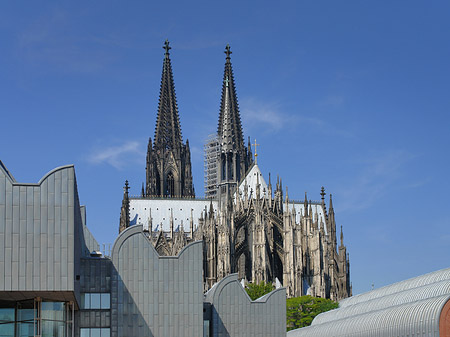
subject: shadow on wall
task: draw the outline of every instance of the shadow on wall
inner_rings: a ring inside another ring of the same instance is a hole
[[[205,301],[211,304],[212,311],[211,315],[213,336],[251,337],[252,336],[282,336],[286,335],[286,293],[285,288],[280,288],[269,293],[254,301],[252,301],[239,282],[237,274],[230,274],[210,289],[206,295]]]

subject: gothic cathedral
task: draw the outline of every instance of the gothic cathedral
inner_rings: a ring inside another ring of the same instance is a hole
[[[320,201],[309,200],[307,194],[302,201],[290,200],[287,191],[283,192],[282,181],[278,178],[273,189],[270,174],[267,184],[258,166],[256,154],[252,155],[250,142],[245,146],[231,61],[231,49],[227,46],[217,133],[205,146],[205,163],[208,167],[205,172],[205,198],[196,198],[193,185],[189,141],[183,143],[169,50],[169,44],[166,40],[156,127],[153,142],[149,139],[146,163],[146,182],[139,197],[131,197],[128,192],[128,180],[125,185],[120,219],[119,233],[136,224],[142,224],[148,237],[160,255],[176,255],[191,241],[203,240],[203,271],[205,292],[229,273],[237,273],[239,278],[245,282],[272,282],[286,287],[288,298],[307,294],[337,300],[351,296],[351,289],[348,254],[343,241],[342,225],[338,245],[335,217],[331,194],[327,208],[325,201],[325,188],[321,188]]]

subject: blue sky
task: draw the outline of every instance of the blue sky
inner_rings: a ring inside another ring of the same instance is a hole
[[[450,3],[446,1],[394,1],[260,1],[256,2],[230,1],[151,2],[147,1],[94,1],[0,2],[0,63],[1,143],[0,158],[19,182],[37,182],[47,172],[58,166],[75,163],[81,204],[87,204],[88,225],[100,243],[112,243],[117,235],[123,183],[128,178],[132,194],[138,194],[145,177],[145,156],[148,137],[153,138],[163,57],[162,44],[166,38],[172,43],[171,56],[184,141],[189,138],[192,154],[194,182],[197,195],[203,195],[203,144],[208,134],[216,132],[226,44],[231,44],[233,65],[245,134],[260,144],[258,162],[263,173],[281,176],[291,198],[302,199],[306,190],[311,199],[319,199],[322,184],[332,194],[338,223],[343,226],[351,263],[351,279],[355,294],[421,274],[449,266],[450,225],[449,198],[450,20]]]

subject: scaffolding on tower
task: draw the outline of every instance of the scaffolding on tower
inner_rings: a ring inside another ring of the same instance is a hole
[[[212,134],[208,136],[208,137],[204,146],[204,180],[205,194],[205,198],[215,199],[217,197],[218,175],[218,169],[217,165],[218,161],[218,156],[220,152],[220,147],[217,136],[218,135]]]

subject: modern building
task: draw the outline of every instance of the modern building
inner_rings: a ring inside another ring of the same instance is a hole
[[[290,337],[313,336],[359,336],[363,337],[370,336],[385,337],[402,336],[406,337],[435,336],[445,337],[450,336],[450,268],[448,268],[413,278],[345,299],[339,301],[339,308],[318,315],[313,321],[310,327],[290,331],[286,334]]]
[[[218,283],[205,295],[203,291],[203,243],[199,241],[188,244],[175,256],[160,256],[154,248],[144,227],[137,225],[122,231],[113,245],[111,256],[103,256],[99,251],[99,245],[86,226],[85,208],[79,205],[75,171],[73,166],[62,166],[48,173],[36,184],[18,183],[0,160],[0,336],[5,337],[21,336],[64,337],[221,336],[285,336],[286,319],[285,288],[280,288],[255,301],[251,301],[238,281],[236,275],[231,275]]]
[[[149,139],[146,169],[146,182],[139,197],[128,195],[128,181],[125,187],[120,220],[119,233],[132,225],[141,225],[148,230],[147,235],[160,255],[177,255],[185,246],[199,239],[205,243],[203,253],[203,281],[205,291],[230,274],[237,273],[238,279],[247,282],[280,282],[286,289],[289,297],[307,294],[334,299],[339,299],[351,296],[350,270],[348,253],[343,241],[342,225],[338,246],[335,216],[331,195],[327,206],[325,200],[325,188],[321,188],[319,201],[310,200],[306,194],[303,201],[291,200],[279,177],[272,188],[271,174],[266,182],[257,163],[257,154],[252,154],[250,141],[245,145],[238,103],[236,86],[232,66],[230,45],[225,46],[226,55],[218,120],[217,134],[209,138],[205,146],[205,198],[195,198],[190,161],[189,142],[183,143],[168,43],[166,40],[159,102],[153,143]]]

